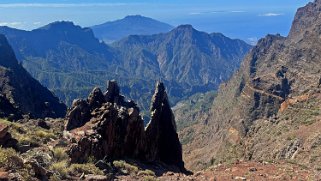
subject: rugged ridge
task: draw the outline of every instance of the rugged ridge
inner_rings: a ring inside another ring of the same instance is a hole
[[[104,80],[117,80],[123,88],[123,93],[128,97],[135,100],[144,113],[149,111],[149,105],[145,100],[151,98],[154,82],[160,79],[167,85],[167,91],[172,104],[189,96],[196,93],[216,89],[220,83],[230,77],[239,66],[242,59],[251,47],[241,40],[233,40],[217,33],[209,34],[195,30],[192,26],[186,25],[178,27],[169,32],[160,34],[144,36],[130,36],[111,45],[107,45],[100,42],[89,28],[82,28],[70,22],[54,22],[44,27],[29,31],[18,30],[6,27],[0,27],[0,33],[4,33],[7,37],[22,64],[30,74],[51,90],[68,105],[71,105],[73,100],[77,98],[85,98],[94,86],[105,87]]]
[[[1,117],[8,117],[14,119],[21,118],[22,115],[28,115],[33,118],[56,117],[65,117],[66,106],[62,103],[60,103],[58,98],[54,96],[51,92],[44,87],[32,77],[29,74],[18,62],[12,49],[7,40],[5,36],[0,35],[0,106],[0,113]]]
[[[282,37],[278,35],[269,35],[259,41],[246,57],[240,68],[228,82],[221,85],[217,96],[214,102],[209,118],[204,122],[193,128],[196,135],[191,144],[186,145],[186,151],[185,160],[194,160],[186,163],[188,168],[199,169],[213,164],[241,159],[260,160],[292,159],[308,166],[316,166],[317,159],[305,159],[318,153],[319,145],[314,148],[307,146],[315,142],[320,133],[316,129],[320,122],[320,89],[319,84],[321,68],[321,46],[320,42],[321,28],[321,1],[318,0],[297,11],[289,37]]]
[[[80,101],[88,105],[85,110],[81,104],[75,104],[68,114],[67,130],[70,130],[72,137],[76,142],[71,147],[69,152],[72,162],[76,162],[81,163],[86,162],[89,157],[93,156],[97,159],[105,159],[109,160],[129,158],[150,162],[161,162],[166,164],[175,166],[184,172],[184,163],[182,160],[182,149],[176,131],[175,119],[171,110],[169,104],[163,83],[158,83],[155,92],[152,102],[151,110],[153,113],[152,119],[145,130],[144,126],[144,122],[139,113],[139,109],[133,101],[124,101],[124,97],[120,94],[120,90],[116,82],[110,80],[107,91],[104,95],[98,88],[94,89],[87,100]],[[83,115],[90,115],[85,119],[81,119]]]

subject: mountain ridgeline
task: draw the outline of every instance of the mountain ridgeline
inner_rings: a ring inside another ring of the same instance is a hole
[[[63,103],[60,103],[58,98],[56,97],[48,90],[33,78],[31,76],[18,62],[13,51],[4,35],[0,35],[0,117],[5,117],[13,119],[17,119],[22,118],[22,115],[28,115],[32,118],[57,117],[65,117],[66,107]]]
[[[165,33],[173,29],[174,27],[170,25],[150,18],[139,15],[131,15],[119,20],[108,22],[98,25],[92,26],[91,28],[93,31],[96,37],[103,41],[107,43],[111,43],[122,39],[130,35],[149,35],[161,33]]]
[[[190,160],[186,164],[188,168],[199,169],[218,163],[239,160],[290,160],[309,167],[317,168],[320,162],[320,137],[320,116],[321,96],[320,92],[321,74],[321,1],[317,0],[298,10],[288,37],[283,37],[279,35],[268,35],[259,41],[246,57],[240,68],[228,82],[221,85],[207,120],[203,122],[199,122],[198,126],[194,126],[192,131],[195,136],[185,147],[185,160]]]
[[[143,110],[148,110],[148,106],[144,100],[151,98],[152,92],[151,88],[154,82],[161,79],[167,86],[170,99],[173,103],[195,93],[216,89],[220,83],[228,78],[239,65],[242,59],[251,47],[242,41],[230,39],[218,33],[209,34],[195,30],[189,25],[182,25],[167,33],[154,35],[143,36],[133,35],[111,45],[100,43],[89,28],[82,28],[70,22],[55,22],[44,27],[30,31],[19,30],[1,26],[0,32],[6,35],[23,66],[38,80],[52,91],[63,101],[70,105],[73,99],[86,97],[93,86],[105,87],[105,80],[116,80],[122,85],[124,94],[130,98],[135,99]]]

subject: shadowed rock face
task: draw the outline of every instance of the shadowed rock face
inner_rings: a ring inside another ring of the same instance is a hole
[[[72,136],[77,142],[71,146],[69,153],[73,162],[85,162],[89,156],[93,156],[98,159],[106,158],[112,160],[112,159],[131,158],[151,162],[162,162],[169,165],[173,165],[184,171],[184,164],[182,160],[182,151],[176,130],[175,120],[169,104],[166,92],[163,83],[157,83],[156,90],[152,102],[151,108],[152,114],[152,118],[145,131],[144,126],[144,122],[139,113],[139,109],[133,101],[124,101],[124,96],[120,95],[119,87],[115,81],[110,81],[107,92],[103,95],[98,88],[94,89],[87,100],[76,100],[68,114],[68,121],[66,129],[71,130]]]
[[[152,99],[151,112],[151,120],[147,126],[146,131],[146,141],[148,149],[147,152],[147,160],[160,160],[168,164],[177,165],[182,168],[184,168],[184,164],[182,160],[182,150],[181,145],[178,138],[178,134],[176,132],[176,126],[175,119],[173,113],[169,104],[168,98],[163,83],[158,82],[156,86],[156,90]]]
[[[21,118],[22,115],[28,115],[33,118],[55,117],[64,117],[66,110],[66,106],[59,102],[58,98],[54,96],[51,92],[30,76],[28,72],[19,64],[11,47],[8,42],[4,35],[0,35],[0,106],[0,117],[9,117],[15,119]]]

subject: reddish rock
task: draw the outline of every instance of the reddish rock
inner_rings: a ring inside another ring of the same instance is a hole
[[[101,91],[97,88],[94,89],[87,100],[77,100],[68,114],[69,115],[67,129],[71,129],[73,139],[76,139],[76,143],[71,146],[69,153],[72,162],[82,163],[87,161],[88,157],[93,156],[97,159],[118,159],[129,158],[152,162],[160,162],[177,167],[182,171],[184,170],[184,163],[182,160],[182,149],[176,131],[176,125],[174,117],[170,107],[164,85],[160,83],[157,84],[151,107],[152,114],[152,118],[145,131],[144,126],[144,122],[140,115],[139,109],[133,101],[124,102],[124,96],[120,95],[120,90],[116,82],[110,80],[107,91],[102,97]]]
[[[3,181],[8,181],[9,179],[9,173],[8,172],[0,171],[0,180]]]

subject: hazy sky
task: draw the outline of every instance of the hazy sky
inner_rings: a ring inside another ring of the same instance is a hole
[[[113,20],[122,18],[127,15],[133,15],[138,14],[150,17],[166,22],[175,26],[181,24],[191,24],[198,30],[209,32],[221,32],[233,38],[241,38],[247,40],[260,38],[268,33],[280,33],[283,35],[287,35],[289,29],[296,9],[306,4],[310,0],[161,0],[64,0],[0,0],[0,26],[8,26],[30,30],[57,20],[65,20],[72,21],[81,26],[89,26]]]

